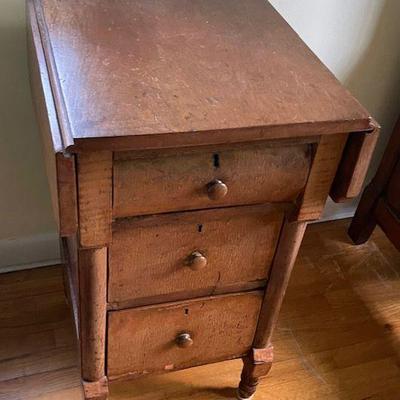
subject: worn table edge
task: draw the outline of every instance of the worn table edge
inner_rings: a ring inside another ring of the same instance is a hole
[[[55,107],[59,126],[59,132],[51,132],[60,136],[54,143],[62,143],[61,147],[55,148],[55,152],[72,152],[108,150],[116,151],[121,150],[156,149],[214,144],[247,142],[292,137],[301,137],[328,134],[364,132],[373,131],[378,125],[371,116],[365,118],[355,119],[323,121],[312,121],[301,123],[253,126],[249,127],[229,127],[225,129],[201,131],[146,133],[134,131],[129,131],[119,136],[113,136],[107,132],[100,132],[103,137],[92,137],[88,136],[74,137],[71,128],[61,89],[57,82],[57,69],[52,52],[52,47],[43,13],[41,0],[27,0],[30,22],[35,24],[34,31],[35,38],[41,46],[45,57],[44,63],[41,67],[41,75],[45,75],[51,86],[51,93],[47,95],[46,101],[51,101]]]

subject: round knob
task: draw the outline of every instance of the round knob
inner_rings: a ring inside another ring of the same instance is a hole
[[[191,267],[191,268],[195,270],[199,270],[203,268],[207,265],[207,259],[203,254],[198,251],[194,251],[187,259],[187,265]]]
[[[179,334],[176,339],[176,343],[178,347],[185,348],[190,347],[193,343],[193,339],[192,339],[190,334],[188,333],[181,333],[183,334]]]
[[[225,197],[228,192],[228,188],[226,184],[220,180],[216,179],[212,181],[207,185],[207,187],[208,197],[212,200],[219,200]]]

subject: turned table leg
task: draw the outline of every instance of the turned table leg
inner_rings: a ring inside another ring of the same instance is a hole
[[[260,314],[252,349],[243,359],[244,365],[238,390],[238,399],[243,400],[252,398],[255,392],[260,378],[267,375],[272,366],[273,354],[272,337],[289,280],[305,230],[307,222],[290,222],[286,221],[284,225],[279,243],[272,267],[269,280]]]
[[[107,400],[109,392],[108,389],[108,381],[106,377],[104,377],[94,382],[82,381],[84,392],[84,394],[85,400]]]
[[[106,326],[106,299],[107,247],[96,249],[87,249],[79,251],[79,281],[80,303],[80,334],[81,356],[81,366],[82,380],[85,398],[87,400],[106,400],[108,395],[108,386],[107,379],[105,375],[105,348]]]
[[[272,345],[264,349],[253,349],[248,355],[243,358],[244,365],[242,370],[241,379],[238,390],[238,399],[243,400],[252,398],[255,392],[260,378],[267,375],[272,366],[273,356],[273,348]]]

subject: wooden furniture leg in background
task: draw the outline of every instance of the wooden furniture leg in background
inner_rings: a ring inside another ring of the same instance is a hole
[[[305,230],[307,222],[292,222],[286,221],[282,231],[276,255],[272,267],[268,285],[261,310],[258,324],[251,352],[243,359],[244,365],[238,390],[238,400],[250,399],[254,395],[259,379],[263,376],[267,375],[272,366],[273,356],[272,336],[279,314],[283,300],[289,281],[290,277]]]
[[[81,368],[85,399],[96,400],[105,400],[108,395],[108,386],[105,371],[105,352],[106,330],[106,298],[107,266],[107,248],[103,247],[98,249],[87,249],[79,251],[79,281],[80,305],[80,334],[81,356]]]
[[[364,192],[362,196],[354,217],[350,226],[348,233],[350,237],[355,244],[363,244],[368,240],[376,226],[377,222],[374,216],[374,209],[377,201],[380,195],[380,193],[376,188],[372,181],[367,187]]]

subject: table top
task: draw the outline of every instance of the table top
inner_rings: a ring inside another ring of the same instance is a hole
[[[71,144],[95,138],[148,138],[153,135],[162,141],[174,134],[183,144],[186,137],[198,142],[211,139],[228,141],[232,131],[232,140],[261,137],[295,136],[369,130],[371,122],[370,115],[338,81],[302,41],[271,5],[264,0],[114,0],[33,0],[35,8],[38,25],[61,128]]]

